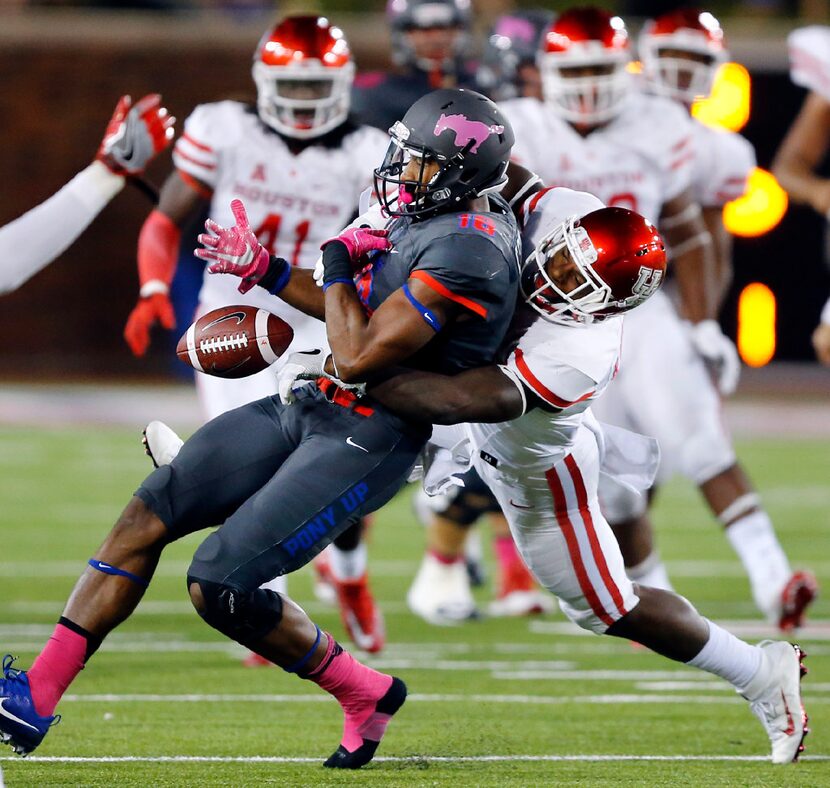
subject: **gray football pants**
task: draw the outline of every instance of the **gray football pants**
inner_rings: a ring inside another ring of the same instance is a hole
[[[186,442],[173,462],[152,472],[136,493],[170,530],[171,540],[210,526],[221,525],[198,547],[188,574],[196,578],[251,591],[272,578],[305,565],[358,517],[382,507],[403,485],[431,431],[428,426],[407,424],[374,402],[361,400],[371,408],[370,416],[331,402],[312,384],[299,393],[297,402],[287,407],[275,395],[232,410],[207,423]]]

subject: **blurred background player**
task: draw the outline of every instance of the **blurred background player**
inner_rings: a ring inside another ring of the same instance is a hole
[[[501,16],[494,23],[485,40],[481,59],[476,75],[479,88],[496,101],[519,97],[542,98],[541,79],[536,61],[541,37],[554,20],[554,13],[545,9],[525,9]]]
[[[599,419],[658,438],[662,455],[660,481],[678,472],[696,482],[713,514],[721,522],[748,575],[756,605],[769,620],[786,629],[798,624],[815,594],[815,579],[808,573],[792,572],[769,518],[737,459],[722,420],[719,393],[711,376],[712,371],[723,389],[735,388],[735,349],[716,321],[719,298],[713,243],[701,210],[696,182],[696,130],[687,110],[674,100],[635,89],[627,69],[630,59],[629,37],[623,20],[597,8],[584,7],[563,12],[546,35],[540,56],[545,101],[519,99],[503,104],[517,134],[514,156],[548,183],[589,191],[608,204],[633,209],[656,223],[670,245],[676,310],[666,292],[659,292],[627,319],[620,373],[595,409]],[[627,529],[645,514],[646,501],[628,491],[606,483],[601,488],[603,506],[626,551],[644,559],[627,567],[633,579],[644,584],[664,585],[668,582],[649,545],[626,545]]]
[[[353,95],[353,112],[360,121],[385,131],[401,118],[414,102],[434,89],[460,87],[476,88],[474,70],[466,61],[471,19],[471,0],[388,0],[385,13],[391,36],[391,56],[395,70],[360,74],[356,80]]]
[[[170,144],[174,135],[173,125],[175,120],[161,104],[161,96],[153,94],[141,98],[134,106],[130,96],[122,96],[108,124],[94,161],[50,198],[0,229],[0,295],[14,291],[64,252],[123,187],[130,178],[141,175],[149,162]]]
[[[781,144],[773,165],[773,173],[794,201],[811,207],[821,216],[830,221],[830,178],[819,175],[818,170],[830,147],[830,27],[817,25],[793,31],[788,38],[791,63],[791,77],[794,83],[809,91],[800,111]],[[830,366],[830,299],[821,312],[820,321],[812,336],[813,347],[820,362]]]
[[[209,206],[212,219],[231,227],[230,203],[235,197],[244,199],[255,234],[270,253],[285,257],[293,267],[313,268],[322,242],[337,233],[356,214],[360,194],[370,186],[373,170],[381,162],[388,145],[388,135],[349,120],[350,97],[355,67],[343,32],[320,16],[293,16],[266,31],[255,52],[252,72],[257,90],[256,108],[233,100],[200,105],[190,114],[173,153],[175,169],[164,184],[158,208],[149,215],[140,234],[138,249],[140,296],[123,333],[134,355],[143,356],[150,342],[150,330],[158,321],[166,330],[175,327],[169,295],[183,228]],[[371,595],[366,575],[366,549],[360,539],[361,523],[354,524],[328,553],[344,623],[356,644],[369,651],[378,651],[384,643],[383,620]],[[262,307],[280,316],[294,328],[294,348],[325,345],[325,325],[231,275],[204,275],[197,316],[224,305],[240,303]],[[229,380],[196,373],[197,389],[206,420],[236,407],[276,393],[276,376],[271,368],[248,378]],[[275,581],[275,590],[284,590],[282,579]]]

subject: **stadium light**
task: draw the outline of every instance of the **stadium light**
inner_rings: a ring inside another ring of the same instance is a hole
[[[750,173],[745,193],[741,197],[726,204],[723,210],[724,227],[732,234],[744,237],[755,237],[765,234],[778,225],[787,211],[788,203],[788,195],[771,173],[760,168],[756,168]]]
[[[745,126],[750,116],[751,106],[751,78],[746,68],[740,64],[729,62],[721,65],[717,72],[710,96],[694,103],[692,107],[693,116],[707,125],[723,128],[737,132]]]
[[[771,289],[762,283],[755,282],[748,285],[741,292],[738,304],[738,349],[743,362],[752,367],[763,367],[773,358],[776,347],[776,299]]]

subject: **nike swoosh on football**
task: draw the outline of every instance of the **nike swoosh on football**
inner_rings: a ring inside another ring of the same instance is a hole
[[[346,438],[346,443],[349,445],[359,449],[369,454],[369,450],[362,446],[356,443],[352,440],[351,436]]]
[[[21,719],[9,711],[4,706],[4,702],[10,699],[9,696],[0,697],[0,715],[1,715],[17,723],[25,726],[33,730],[38,731],[37,727]]]

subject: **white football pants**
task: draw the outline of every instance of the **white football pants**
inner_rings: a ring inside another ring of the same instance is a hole
[[[494,468],[476,455],[475,467],[495,495],[506,516],[515,542],[524,560],[539,583],[559,598],[563,612],[579,626],[600,634],[634,607],[639,601],[625,572],[622,555],[612,531],[600,509],[597,494],[599,467],[598,448],[594,434],[584,426],[579,429],[572,452],[545,470],[524,472],[504,467]]]

